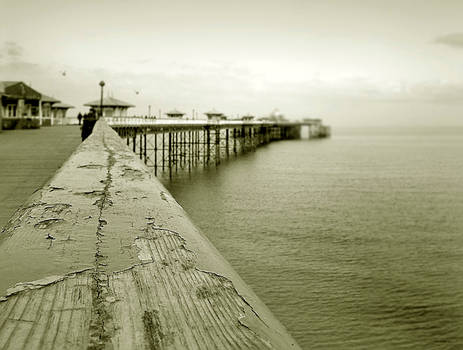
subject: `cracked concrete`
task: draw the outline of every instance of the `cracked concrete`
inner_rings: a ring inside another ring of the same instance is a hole
[[[43,349],[47,348],[88,349],[298,349],[297,344],[204,236],[195,227],[175,200],[142,163],[104,122],[100,120],[95,127],[94,132],[78,149],[43,190],[36,193],[26,205],[12,218],[0,243],[0,275],[12,268],[15,274],[0,282],[0,290],[13,287],[0,304],[0,348],[8,349],[18,347]],[[45,240],[44,232],[57,239]],[[61,244],[49,249],[53,241]]]

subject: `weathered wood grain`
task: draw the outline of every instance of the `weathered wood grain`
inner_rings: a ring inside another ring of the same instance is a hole
[[[202,234],[193,225],[181,207],[104,121],[99,121],[91,135],[56,174],[49,184],[35,194],[27,205],[20,209],[10,221],[0,239],[0,288],[5,296],[0,303],[0,349],[299,349],[293,339]]]

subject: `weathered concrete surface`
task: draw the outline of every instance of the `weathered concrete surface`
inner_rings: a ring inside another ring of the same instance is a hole
[[[104,121],[99,121],[94,131],[43,189],[34,194],[28,204],[18,211],[7,225],[0,241],[0,290],[8,290],[0,303],[0,349],[107,349],[289,349],[298,347],[286,331],[202,234],[192,224],[183,210],[165,189]]]
[[[34,191],[40,188],[48,181],[75,150],[81,142],[79,126],[60,126],[58,127],[48,127],[39,129],[21,130],[11,130],[3,131],[0,135],[0,229],[5,225],[15,210],[25,203]]]

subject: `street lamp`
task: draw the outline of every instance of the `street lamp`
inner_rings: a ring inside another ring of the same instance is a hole
[[[100,81],[99,86],[100,84],[101,89],[100,104],[100,115],[102,118],[103,114],[103,89],[105,85],[105,82],[104,81]]]

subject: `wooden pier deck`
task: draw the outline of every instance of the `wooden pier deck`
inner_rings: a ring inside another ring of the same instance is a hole
[[[299,349],[297,344],[266,307],[211,244],[191,222],[181,207],[147,168],[103,120],[97,123],[93,133],[64,164],[50,181],[29,200],[9,221],[0,239],[0,300],[0,349]]]
[[[4,226],[15,210],[25,203],[34,191],[40,188],[53,176],[56,171],[72,153],[81,142],[79,126],[60,126],[58,127],[47,127],[39,129],[21,130],[11,130],[0,132],[0,228]]]

